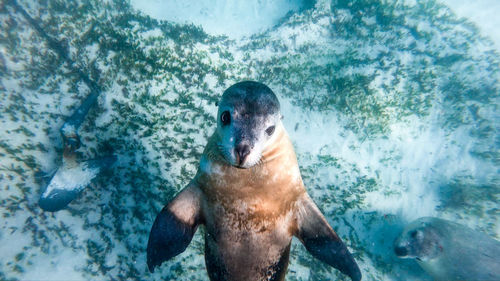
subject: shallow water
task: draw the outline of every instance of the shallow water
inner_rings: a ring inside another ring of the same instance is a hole
[[[0,5],[0,214],[0,280],[145,280],[207,280],[203,252],[203,229],[199,229],[188,249],[150,274],[146,266],[146,248],[149,231],[158,212],[194,175],[207,138],[215,129],[216,103],[224,89],[238,81],[251,79],[267,84],[279,97],[286,128],[295,147],[304,182],[310,195],[320,207],[329,222],[353,252],[366,280],[418,280],[431,278],[413,261],[398,259],[393,252],[393,241],[409,221],[424,216],[435,216],[455,221],[499,239],[500,147],[499,129],[500,57],[494,32],[456,15],[456,11],[434,1],[318,1],[277,17],[268,30],[263,27],[228,36],[206,34],[201,27],[156,20],[128,3],[117,1],[18,1],[49,35],[58,40],[78,67],[100,86],[102,92],[79,130],[82,145],[78,152],[80,159],[98,158],[112,151],[118,158],[112,169],[101,174],[65,209],[52,213],[41,210],[38,201],[48,178],[61,164],[63,144],[59,129],[89,93],[88,85],[7,1]],[[293,241],[287,280],[306,280],[347,279],[337,271],[314,259],[297,240]]]

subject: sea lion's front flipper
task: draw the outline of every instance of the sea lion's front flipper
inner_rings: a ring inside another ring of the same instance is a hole
[[[354,281],[361,280],[361,273],[357,264],[346,246],[330,226],[316,205],[308,195],[306,193],[298,202],[296,217],[298,229],[296,235],[301,241],[309,252],[315,257],[324,262],[336,268],[348,276]]]
[[[161,265],[161,263],[183,252],[189,244],[194,234],[201,219],[200,210],[200,190],[195,186],[192,185],[187,187],[173,199],[170,203],[165,206],[155,220],[150,233],[147,249],[147,262],[149,270],[153,273],[155,266]]]

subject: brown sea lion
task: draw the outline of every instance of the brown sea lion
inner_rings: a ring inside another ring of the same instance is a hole
[[[271,89],[260,83],[248,81],[235,84],[225,91],[219,104],[217,130],[210,138],[202,156],[196,176],[158,215],[151,229],[147,250],[147,263],[151,272],[163,262],[186,250],[199,224],[205,225],[205,257],[208,274],[211,280],[283,280],[286,273],[292,236],[296,236],[313,256],[347,274],[353,280],[361,280],[361,273],[349,250],[330,226],[305,190],[292,144],[281,121],[279,101]]]

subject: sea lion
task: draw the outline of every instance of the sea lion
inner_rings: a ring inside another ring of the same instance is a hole
[[[147,247],[147,263],[151,272],[163,262],[185,251],[199,225],[205,225],[205,259],[210,280],[283,280],[287,269],[292,236],[296,236],[313,256],[338,269],[353,280],[361,280],[361,273],[349,250],[330,226],[316,205],[308,195],[304,187],[292,144],[281,121],[279,101],[270,88],[258,82],[246,81],[231,86],[224,92],[219,104],[216,131],[209,139],[201,158],[197,173],[188,185],[169,203],[162,210],[153,223]]]
[[[110,155],[101,158],[84,161],[78,160],[76,150],[80,147],[81,143],[78,133],[78,128],[84,120],[91,107],[97,102],[98,93],[93,92],[85,99],[79,107],[66,121],[60,129],[64,147],[61,164],[53,175],[39,199],[39,205],[43,210],[53,212],[58,211],[66,207],[70,202],[76,198],[85,187],[89,185],[94,178],[102,171],[111,167],[116,160],[116,156]]]
[[[48,44],[51,50],[55,52],[62,60],[66,62],[67,67],[81,79],[86,84],[90,91],[89,95],[85,99],[82,103],[65,122],[60,129],[64,147],[61,165],[53,175],[49,183],[45,188],[39,200],[39,205],[43,210],[54,212],[62,209],[78,196],[81,191],[103,170],[110,167],[114,163],[117,158],[113,155],[109,155],[99,159],[84,161],[80,161],[76,160],[76,151],[81,145],[78,133],[78,129],[83,122],[90,109],[94,106],[98,98],[102,91],[99,85],[88,75],[79,66],[70,56],[68,46],[49,35],[35,19],[20,5],[15,0],[7,1],[31,26]]]
[[[475,231],[462,225],[442,219],[430,217],[423,217],[409,224],[395,242],[394,248],[396,255],[402,258],[415,258],[421,267],[436,280],[500,280],[500,242],[480,232]]]

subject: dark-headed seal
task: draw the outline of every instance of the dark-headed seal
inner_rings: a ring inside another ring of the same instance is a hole
[[[313,256],[338,269],[353,280],[361,280],[361,274],[358,266],[345,245],[334,231],[306,192],[302,180],[292,144],[282,124],[278,99],[268,87],[260,83],[247,81],[235,84],[225,91],[219,104],[216,132],[210,137],[200,161],[198,172],[194,178],[158,215],[151,229],[147,250],[147,263],[151,272],[163,262],[183,252],[190,242],[199,224],[205,225],[205,257],[208,274],[211,280],[283,280],[286,273],[292,236],[296,236]]]
[[[14,8],[48,44],[48,47],[57,54],[62,60],[66,62],[67,67],[74,73],[88,86],[90,93],[88,96],[71,116],[66,121],[60,129],[63,140],[64,148],[62,164],[53,175],[49,183],[43,192],[39,200],[39,206],[46,211],[54,212],[62,209],[78,196],[81,191],[103,170],[110,167],[115,161],[116,157],[112,155],[99,159],[89,160],[84,162],[76,160],[76,150],[80,145],[80,140],[78,134],[78,129],[83,122],[87,114],[97,101],[102,89],[94,80],[81,70],[72,58],[66,46],[57,40],[51,37],[37,21],[20,5],[14,0],[5,2]]]
[[[427,272],[436,280],[500,280],[500,242],[491,238],[486,235],[456,223],[438,218],[425,217],[417,220],[409,224],[395,242],[395,254],[402,258],[415,258],[421,267]]]

